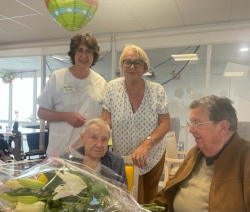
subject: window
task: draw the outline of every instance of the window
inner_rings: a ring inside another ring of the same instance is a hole
[[[4,83],[1,79],[0,84],[0,93],[1,99],[0,112],[1,110],[0,115],[0,120],[8,120],[9,106],[9,84]]]
[[[12,118],[13,122],[16,118],[15,110],[16,111],[18,111],[18,121],[22,121],[31,122],[33,118],[33,88],[34,78],[16,78],[13,82],[13,92],[12,99],[13,103],[12,110]]]
[[[39,76],[37,79],[37,97],[40,95],[41,91],[41,79]],[[39,105],[37,105],[36,103],[36,99],[35,98],[34,104],[36,104],[36,109],[37,112]],[[45,84],[48,82],[49,78],[50,77],[46,77],[46,83]],[[36,121],[37,122],[41,121],[40,120],[37,116]]]

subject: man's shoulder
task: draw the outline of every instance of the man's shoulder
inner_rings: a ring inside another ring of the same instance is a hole
[[[189,159],[197,156],[198,153],[202,154],[201,153],[201,151],[196,145],[192,147],[188,152],[185,158],[185,159]]]
[[[234,136],[232,140],[228,146],[229,146],[229,147],[232,151],[232,153],[239,152],[237,153],[244,152],[248,152],[249,154],[250,150],[250,141],[246,139],[245,138],[240,136],[238,132],[236,131]]]

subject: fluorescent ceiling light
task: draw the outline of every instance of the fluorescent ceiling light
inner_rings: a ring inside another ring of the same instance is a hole
[[[62,61],[70,59],[69,58],[69,56],[65,56],[53,55],[52,57],[54,58]]]
[[[142,75],[147,76],[151,76],[153,74],[149,72],[147,72]]]
[[[180,54],[176,55],[170,55],[175,59],[173,60],[178,61],[193,60],[198,60],[197,54]]]
[[[237,78],[239,80],[244,80],[246,77],[248,73],[250,67],[248,66],[232,63],[229,63],[229,61],[226,65],[223,75],[226,77]]]
[[[249,49],[247,48],[241,48],[240,51],[249,51]]]
[[[242,75],[246,72],[224,72],[223,75],[226,76],[236,76],[234,77],[239,76],[244,76]]]

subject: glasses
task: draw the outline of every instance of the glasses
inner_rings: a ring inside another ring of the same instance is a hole
[[[84,53],[88,56],[92,56],[93,54],[93,50],[91,49],[86,49],[85,52],[82,48],[79,48],[75,49],[76,54],[81,55],[85,54]]]
[[[133,64],[135,68],[140,68],[142,66],[143,62],[142,60],[133,60],[135,61],[127,60],[123,60],[123,63],[124,67],[129,68],[133,65],[131,64]]]
[[[188,127],[192,127],[191,126],[196,129],[197,129],[199,125],[201,125],[209,123],[215,123],[215,121],[210,121],[206,122],[199,123],[193,122],[187,122]]]

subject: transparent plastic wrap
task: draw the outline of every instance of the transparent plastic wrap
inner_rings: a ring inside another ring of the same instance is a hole
[[[84,169],[95,175],[97,174],[97,175],[101,174],[103,179],[104,179],[109,182],[120,187],[122,187],[125,189],[127,189],[127,184],[126,186],[127,180],[128,179],[125,179],[114,171],[103,165],[98,162],[96,162],[83,155],[83,149],[82,147],[77,149],[68,148],[66,152],[64,154],[60,155],[60,158],[62,158],[68,161],[71,161],[71,163],[80,168],[84,167],[81,165],[84,164],[85,164]],[[91,167],[93,168],[88,168]]]
[[[112,177],[112,171],[101,166],[110,176],[106,177],[100,173],[98,173],[81,163],[69,160],[65,158],[50,158],[43,161],[29,162],[16,162],[18,163],[0,165],[0,211],[21,212],[81,212],[86,211],[96,212],[125,211],[129,212],[134,211],[147,211],[139,205],[127,189],[125,185],[117,180],[118,175]],[[18,170],[23,169],[18,166],[22,166],[24,171],[20,173],[16,172],[15,167],[19,167]],[[72,154],[70,154],[68,158],[72,158]]]

